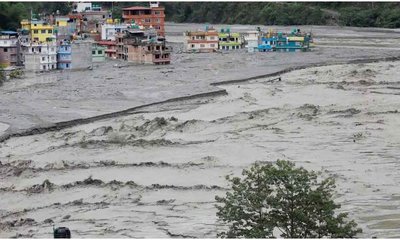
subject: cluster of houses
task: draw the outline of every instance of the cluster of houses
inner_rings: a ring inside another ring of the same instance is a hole
[[[94,62],[103,62],[106,58],[117,59],[138,63],[155,64],[170,64],[171,47],[166,47],[164,21],[165,17],[164,8],[159,6],[158,2],[151,2],[149,7],[131,7],[123,9],[122,20],[114,19],[109,11],[103,10],[99,4],[83,2],[74,2],[72,12],[66,16],[52,15],[43,17],[39,20],[32,16],[30,20],[21,20],[21,28],[16,31],[0,31],[0,67],[4,69],[24,68],[29,71],[46,71],[58,69],[78,69],[91,68]]]
[[[21,20],[21,27],[17,32],[11,31],[0,31],[0,68],[24,68],[29,71],[47,71],[57,69],[78,69],[91,68],[93,63],[105,61],[105,59],[116,59],[143,64],[170,64],[172,48],[166,45],[165,32],[165,19],[164,8],[159,6],[159,2],[150,2],[148,7],[137,6],[122,8],[122,19],[113,19],[111,12],[107,10],[103,10],[100,4],[85,2],[73,2],[73,11],[66,16],[55,15],[43,16],[39,18],[31,16],[30,20]],[[184,32],[184,46],[185,52],[208,52],[236,50],[246,48],[248,52],[287,51],[305,51],[309,49],[312,42],[312,37],[310,33],[304,33],[297,29],[288,34],[272,30],[264,31],[259,29],[242,33],[231,32],[229,28],[217,30],[212,27],[207,26],[202,30]]]
[[[270,29],[270,30],[266,32],[258,28],[254,31],[248,31],[243,33],[231,32],[229,28],[222,29],[218,32],[212,27],[206,26],[204,30],[190,31],[184,32],[184,48],[186,52],[213,52],[223,50],[234,50],[246,48],[248,52],[286,51],[307,51],[310,47],[310,43],[312,43],[312,38],[311,33],[304,33],[299,30],[301,29],[294,29],[291,33],[287,34]]]

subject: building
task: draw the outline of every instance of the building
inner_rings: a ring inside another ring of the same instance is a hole
[[[65,16],[57,16],[56,18],[55,16],[55,21],[54,30],[56,37],[58,40],[62,40],[66,39],[71,40],[73,36],[77,34],[77,26],[76,22],[72,21],[69,17]]]
[[[107,48],[96,44],[95,43],[92,47],[92,62],[101,62],[105,61],[105,49]]]
[[[212,52],[217,50],[218,48],[218,33],[214,28],[210,27],[206,27],[205,31],[201,31],[185,32],[184,35],[184,47],[185,51],[190,52]]]
[[[30,21],[26,20],[21,20],[21,25],[22,29],[27,30],[29,31],[31,39],[31,41],[38,42],[47,42],[49,38],[53,38],[55,37],[54,32],[54,27],[45,21],[39,20],[34,20]]]
[[[102,24],[101,29],[101,40],[108,40],[115,41],[116,39],[116,34],[121,33],[125,30],[127,30],[129,26],[129,24],[122,24],[117,22],[110,24],[108,23]]]
[[[257,51],[259,45],[260,31],[248,31],[244,33],[243,32],[243,37],[245,45],[245,47],[248,51],[249,52],[253,52]]]
[[[53,70],[57,69],[57,48],[55,38],[53,41],[41,42],[32,42],[26,45],[22,45],[22,49],[24,56],[24,61],[25,69],[32,71],[46,71]]]
[[[20,65],[19,56],[19,51],[18,34],[17,32],[9,31],[1,31],[0,34],[0,68],[6,68],[8,67]]]
[[[72,54],[71,47],[71,42],[67,40],[65,41],[61,41],[58,47],[57,54],[57,68],[60,69],[71,69],[71,61],[72,63],[71,54]]]
[[[92,67],[92,46],[93,42],[88,40],[75,40],[71,42],[71,64],[70,69],[76,70],[83,69],[87,69]]]
[[[133,21],[138,25],[144,26],[147,29],[152,28],[156,29],[158,36],[165,36],[165,13],[164,15],[165,8],[159,6],[158,2],[151,2],[149,7],[137,7],[139,6],[124,8],[122,9],[123,11],[122,17],[125,23],[132,23]]]
[[[105,41],[101,40],[103,41],[97,41],[96,44],[105,48],[105,56],[112,59],[117,59],[117,46],[116,41]]]
[[[73,8],[73,12],[79,13],[81,12],[92,11],[92,3],[90,2],[74,2],[72,6]]]
[[[107,19],[111,18],[111,13],[102,9],[100,4],[96,3],[84,2],[73,2],[73,10],[69,17],[72,21],[76,23],[76,27],[78,30],[78,34],[87,33],[93,34],[91,35],[96,34],[100,35],[101,29],[101,25],[106,22]],[[96,36],[93,38],[99,38],[96,40],[100,40],[100,36]]]
[[[137,28],[129,29],[120,34],[117,35],[117,58],[123,60],[137,63],[146,64],[170,64],[170,54],[172,50],[171,48],[165,45],[165,40],[163,37],[157,36],[157,32],[153,29],[148,30],[144,30]]]
[[[218,35],[219,39],[219,49],[222,50],[236,50],[242,48],[242,44],[243,42],[240,33],[231,33],[229,29],[223,30],[225,29],[221,29],[221,31]]]

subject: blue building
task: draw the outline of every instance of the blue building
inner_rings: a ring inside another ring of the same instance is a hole
[[[62,41],[58,47],[57,56],[57,68],[60,69],[71,69],[71,59],[72,61],[71,55],[72,51],[71,50],[71,43],[68,41]]]

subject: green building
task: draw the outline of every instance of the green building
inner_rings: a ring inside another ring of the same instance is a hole
[[[242,35],[241,37],[240,33],[232,33],[231,34],[230,29],[221,29],[221,30],[218,35],[219,41],[219,49],[222,50],[232,50],[241,49],[243,44]]]
[[[97,45],[93,45],[92,50],[92,61],[95,62],[101,62],[105,61],[105,50],[106,48],[102,46]]]

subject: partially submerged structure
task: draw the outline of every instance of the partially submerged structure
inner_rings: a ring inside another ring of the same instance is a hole
[[[6,68],[8,67],[20,65],[19,43],[18,40],[18,33],[13,31],[1,31],[0,34],[0,68]]]
[[[184,33],[184,48],[186,52],[212,52],[218,50],[218,32],[212,27],[210,27],[206,26],[205,31],[200,30],[196,31],[188,31]]]
[[[106,48],[102,46],[95,44],[92,47],[92,61],[95,62],[101,62],[105,61],[105,50]]]
[[[117,35],[117,58],[119,59],[136,63],[147,64],[170,64],[170,54],[172,50],[171,48],[166,46],[165,38],[157,35],[157,32],[153,29],[147,29],[149,30],[141,29],[137,26],[133,26],[133,27],[127,30],[122,33]]]
[[[243,42],[242,37],[240,33],[231,33],[229,28],[225,29],[221,29],[220,33],[218,35],[219,45],[219,49],[222,50],[234,50],[241,49],[243,45]]]

